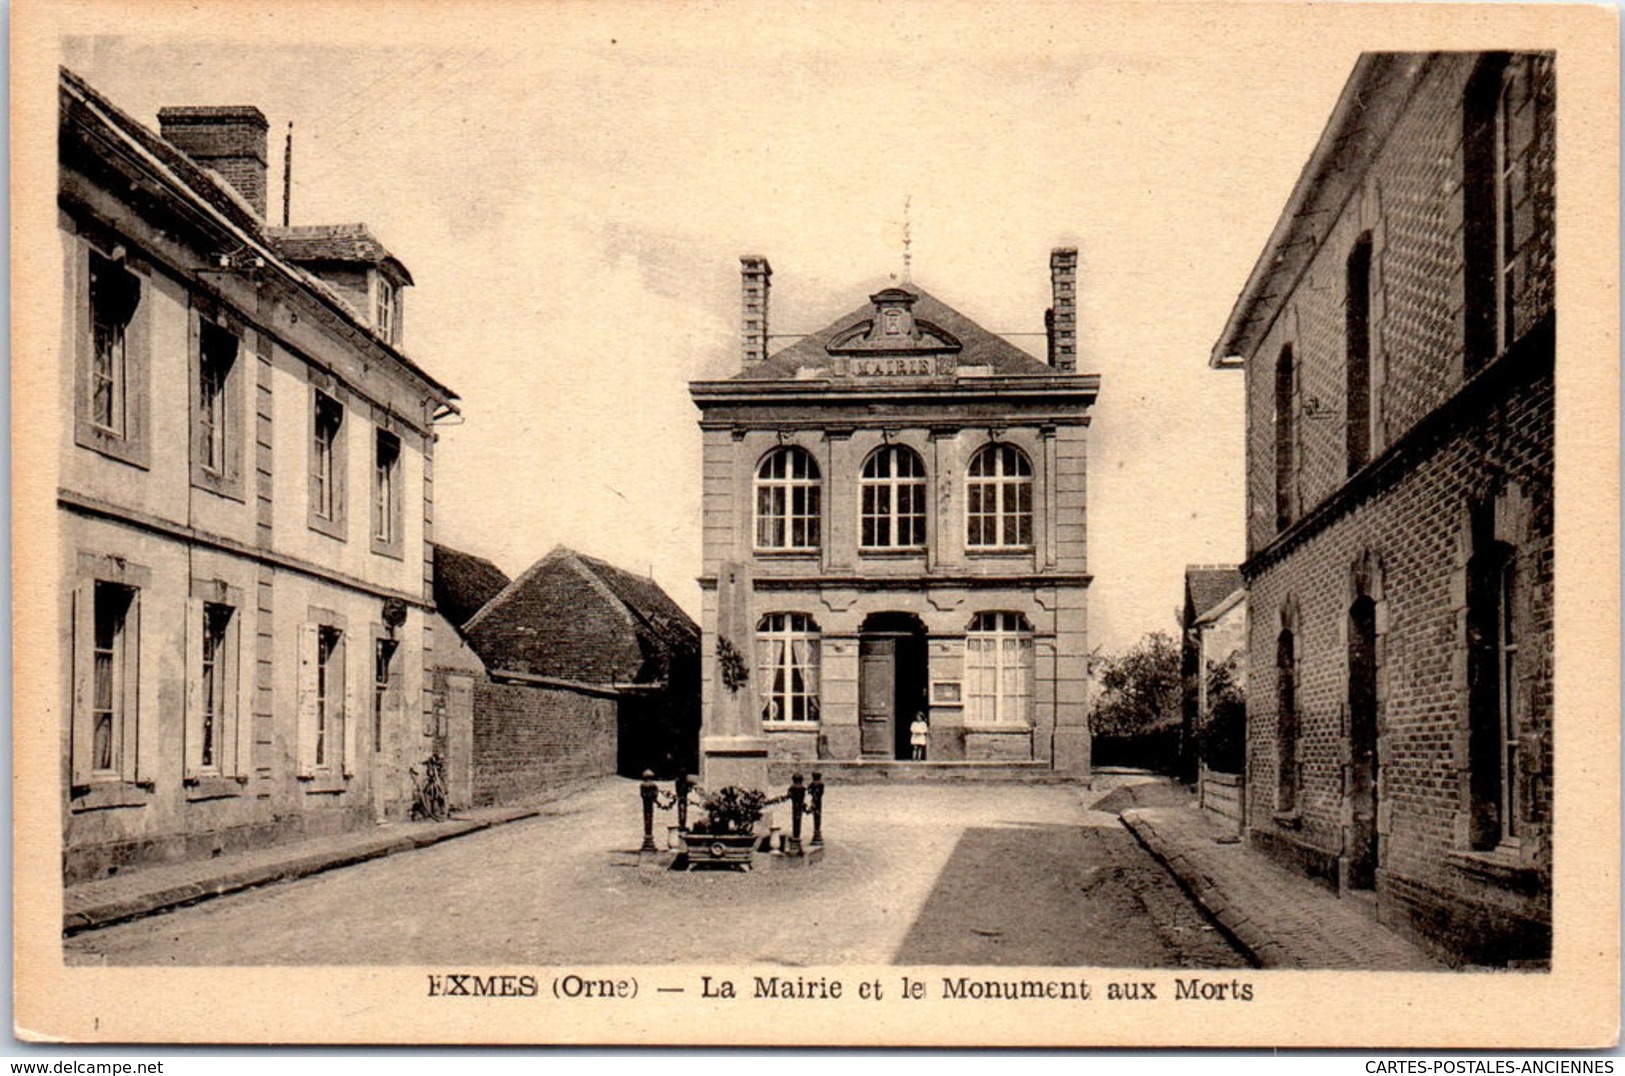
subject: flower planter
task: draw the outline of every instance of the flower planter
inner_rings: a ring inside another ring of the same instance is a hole
[[[755,834],[704,834],[684,832],[680,834],[687,856],[689,868],[699,864],[712,864],[750,867],[756,844],[759,839]]]

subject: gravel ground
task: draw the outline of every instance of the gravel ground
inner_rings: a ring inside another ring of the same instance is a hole
[[[810,868],[660,872],[639,866],[636,782],[610,780],[549,806],[542,815],[435,846],[73,937],[64,944],[69,964],[207,965],[318,964],[777,964],[790,966],[855,963],[1088,965],[1156,967],[1240,966],[1242,962],[1112,815],[1089,806],[1148,778],[1104,777],[1089,791],[1066,785],[920,783],[831,787],[827,802],[824,858]]]

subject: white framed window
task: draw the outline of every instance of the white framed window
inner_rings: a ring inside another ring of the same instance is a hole
[[[818,722],[819,715],[819,628],[810,616],[798,613],[773,613],[763,617],[757,626],[758,674],[762,703],[762,720],[772,722]]]
[[[967,543],[969,547],[983,549],[1029,549],[1033,543],[1033,469],[1026,455],[1012,444],[994,443],[982,447],[972,459],[967,474]]]
[[[403,543],[401,440],[396,434],[379,428],[375,433],[372,491],[372,547],[374,552],[397,557],[401,555]]]
[[[299,754],[300,776],[307,778],[335,778],[349,775],[353,767],[353,723],[348,720],[345,631],[343,627],[330,621],[301,624],[299,640]]]
[[[756,499],[756,548],[761,550],[814,551],[819,548],[821,515],[820,502],[820,474],[816,462],[806,450],[795,446],[784,446],[771,451],[759,464],[755,481]]]
[[[198,400],[198,463],[203,470],[213,476],[224,477],[227,472],[228,427],[232,418],[228,406],[228,388],[231,373],[238,356],[238,341],[235,336],[210,321],[205,321],[200,325]]]
[[[927,488],[924,464],[919,455],[907,446],[894,445],[879,448],[866,459],[860,478],[861,515],[861,547],[867,549],[922,549],[926,542],[926,510]]]
[[[193,682],[196,686],[188,729],[188,772],[195,775],[215,775],[231,772],[229,759],[235,737],[237,671],[233,606],[213,602],[192,601],[189,613],[196,642],[198,666]]]
[[[379,335],[391,344],[396,341],[396,300],[397,292],[393,283],[379,275],[377,280],[375,324]]]
[[[142,280],[125,265],[117,243],[107,244],[117,254],[112,259],[85,245],[78,266],[84,282],[78,314],[78,344],[76,350],[75,443],[140,468],[149,464],[146,318],[141,315]]]
[[[344,442],[345,414],[343,404],[327,393],[316,388],[313,395],[311,439],[309,524],[312,528],[341,539],[345,538],[345,461]]]
[[[90,255],[89,300],[92,344],[90,378],[90,418],[93,425],[108,434],[122,438],[128,434],[129,372],[127,349],[127,331],[140,300],[140,289],[136,278],[121,266],[93,251]]]
[[[122,769],[121,762],[129,739],[128,689],[133,671],[127,632],[127,615],[133,600],[131,588],[98,581],[94,590],[93,679],[91,710],[91,768],[93,776],[118,776]]]
[[[966,721],[969,725],[1031,725],[1033,661],[1034,647],[1031,628],[1024,616],[1011,612],[983,612],[974,617],[967,632],[965,666]]]
[[[139,588],[116,581],[96,579],[83,582],[74,591],[74,693],[72,743],[73,784],[83,787],[102,782],[137,780],[139,697]]]

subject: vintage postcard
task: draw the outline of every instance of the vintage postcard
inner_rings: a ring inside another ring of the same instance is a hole
[[[1174,1046],[1599,1047],[1618,1041],[1619,951],[1618,19],[1613,9],[1549,4],[332,2],[33,3],[12,9],[15,1036],[28,1042]]]

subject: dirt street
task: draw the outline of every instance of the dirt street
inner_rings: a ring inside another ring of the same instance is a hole
[[[402,964],[761,963],[791,965],[858,963],[1231,967],[1243,962],[1108,810],[1166,793],[1143,778],[1107,776],[1088,791],[1065,785],[927,784],[832,786],[827,799],[824,860],[808,868],[686,873],[640,869],[637,784],[611,779],[549,806],[541,816],[426,848],[71,938],[65,943],[69,964]]]

